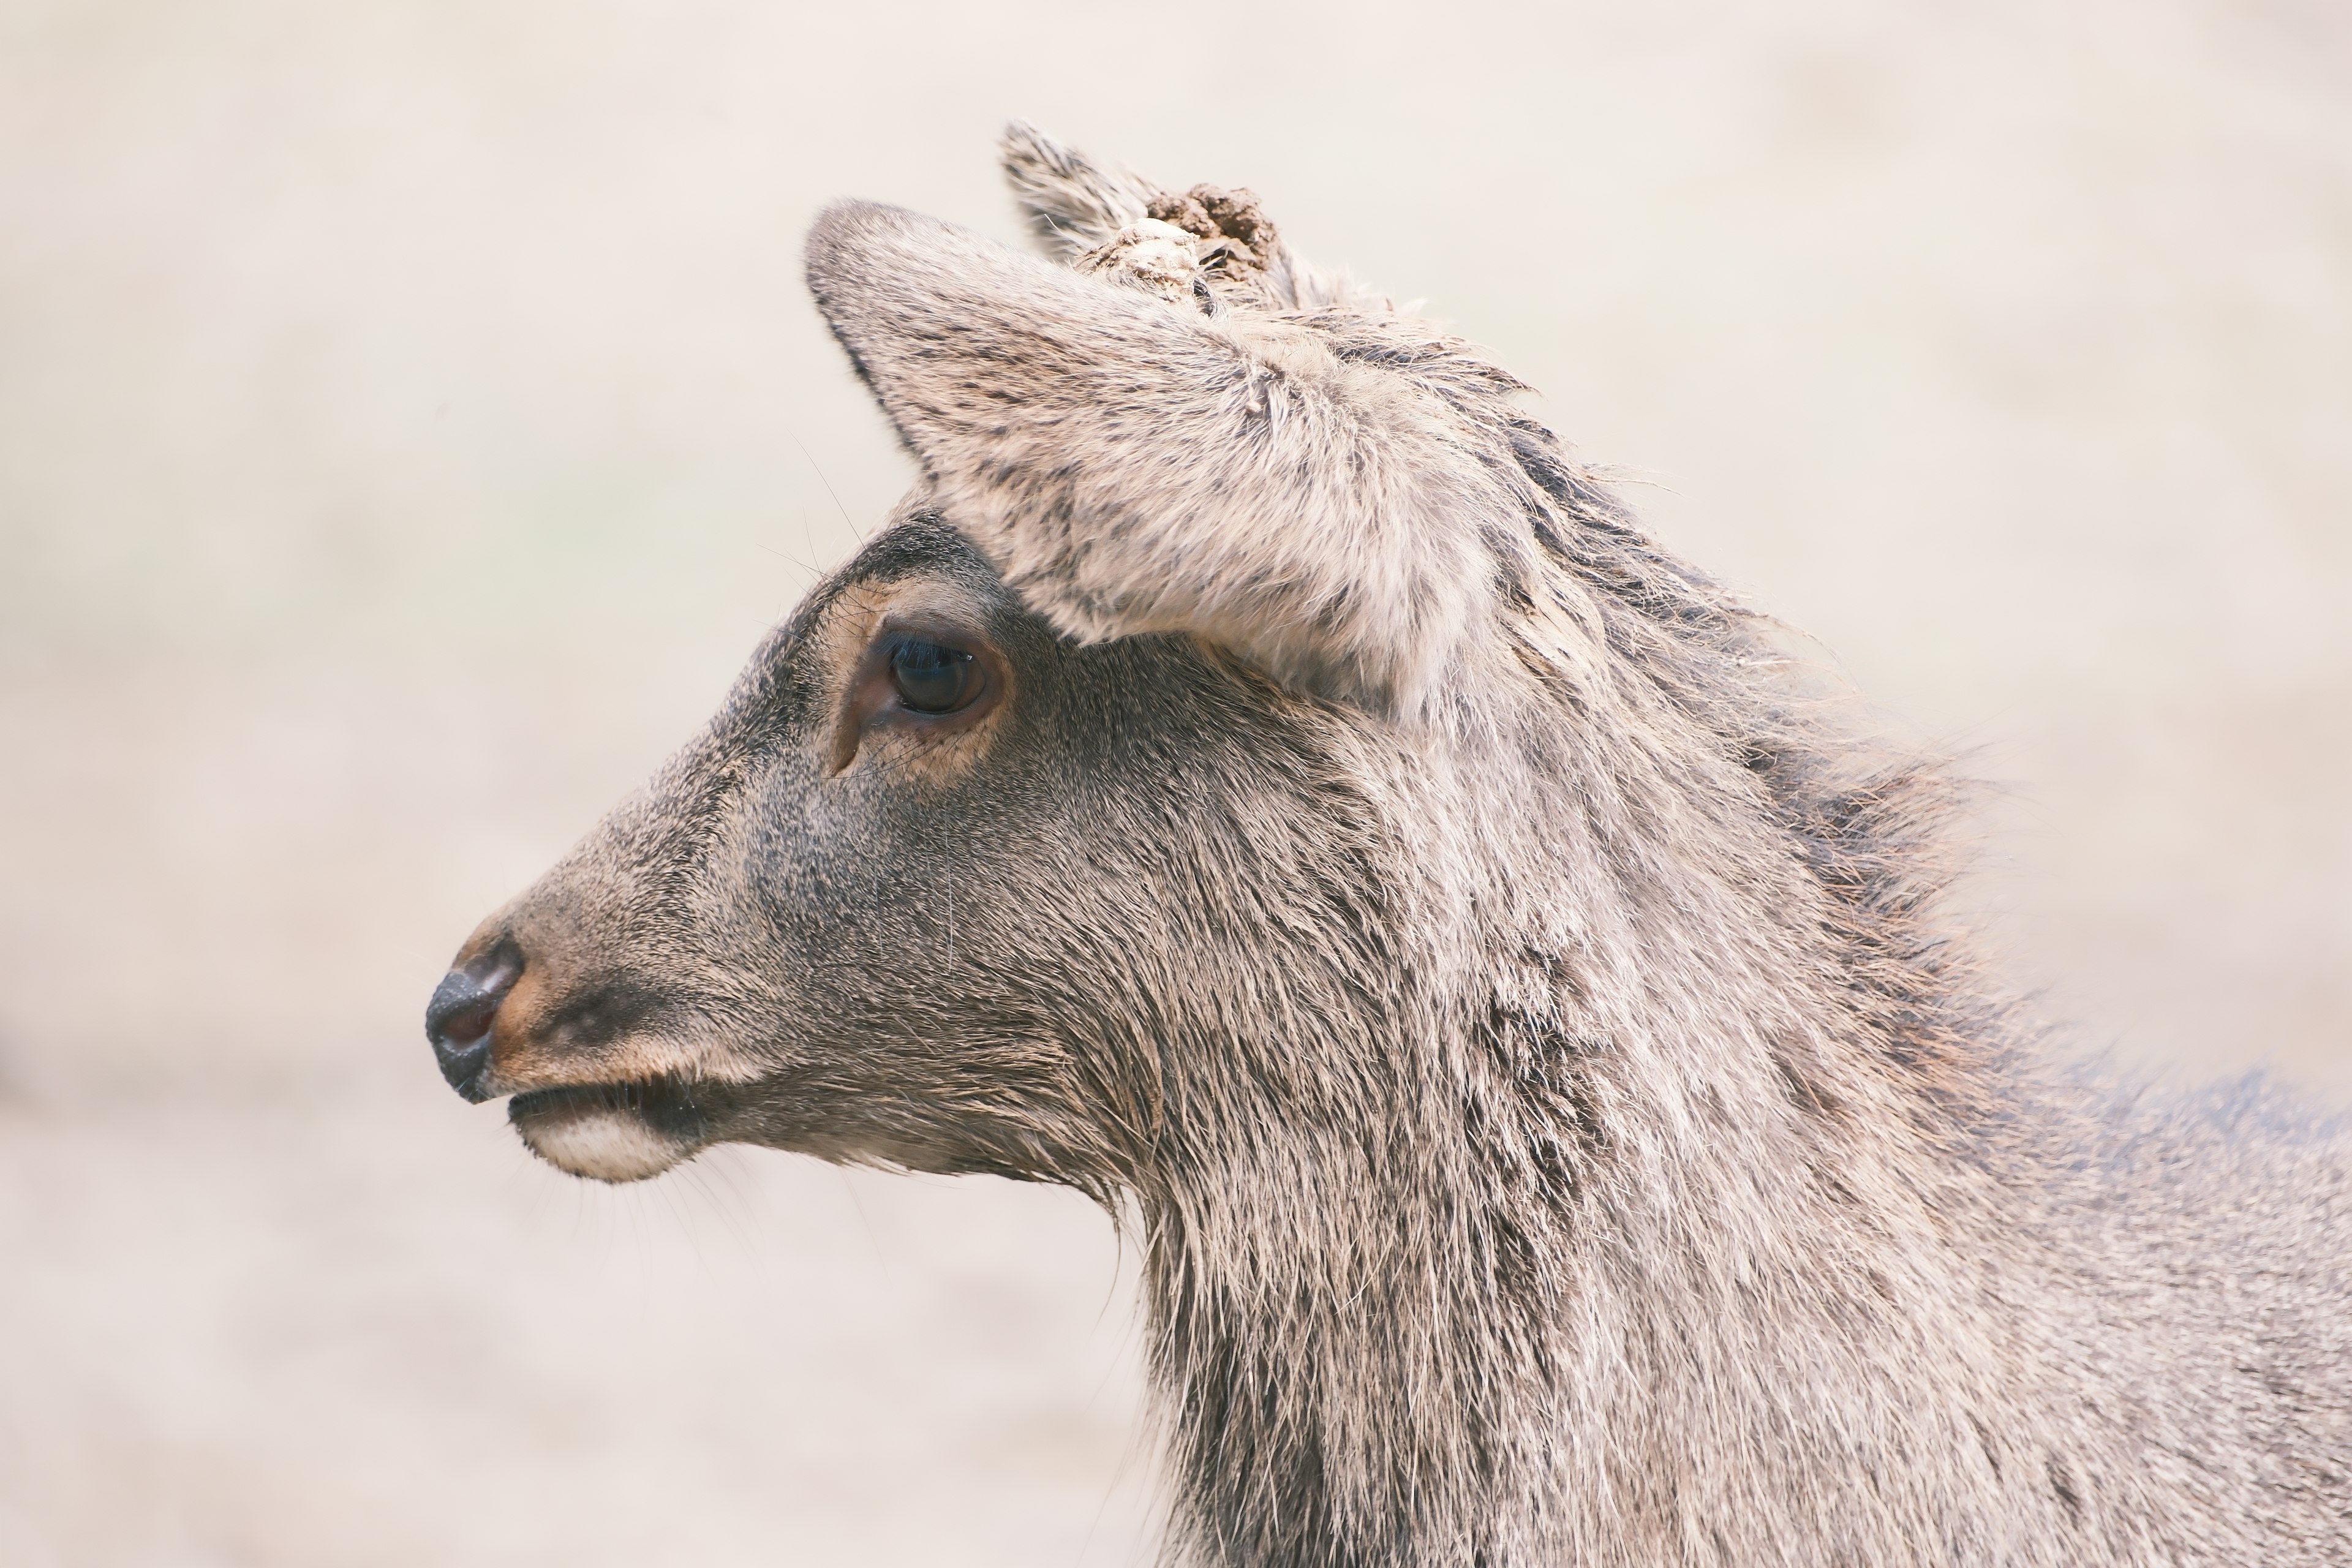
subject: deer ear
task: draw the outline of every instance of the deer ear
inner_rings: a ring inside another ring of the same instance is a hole
[[[1491,619],[1497,548],[1518,522],[1519,498],[1478,454],[1486,443],[1453,405],[1392,369],[1336,353],[1325,333],[1291,320],[1204,312],[1191,301],[1064,269],[951,226],[884,205],[843,202],[823,214],[807,240],[807,278],[821,310],[927,475],[943,514],[991,560],[1023,600],[1066,635],[1086,641],[1148,632],[1188,632],[1231,649],[1287,686],[1402,715],[1419,710]]]
[[[1110,241],[1124,229],[1145,219],[1157,189],[1129,172],[1108,170],[1025,121],[1014,119],[1006,124],[1000,142],[1001,162],[1014,195],[1045,254],[1066,262]]]
[[[1152,227],[1146,219],[1160,219],[1228,254],[1212,281],[1238,288],[1279,310],[1313,310],[1335,305],[1386,311],[1389,302],[1345,276],[1316,268],[1289,249],[1248,192],[1198,186],[1179,196],[1130,172],[1101,163],[1024,121],[1007,122],[1000,140],[1000,162],[1042,250],[1053,259],[1070,264]]]

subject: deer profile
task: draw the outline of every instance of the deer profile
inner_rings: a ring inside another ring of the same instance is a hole
[[[1166,191],[1014,124],[1003,152],[1045,258],[888,205],[837,204],[807,238],[809,289],[922,476],[893,521],[768,637],[707,729],[462,949],[426,1019],[444,1075],[469,1100],[500,1098],[530,1148],[578,1176],[633,1182],[730,1141],[887,1167],[1065,1183],[1129,1217],[1142,1239],[1151,1369],[1167,1431],[1169,1561],[1213,1568],[1423,1564],[2352,1564],[2352,1154],[2340,1130],[2270,1088],[2158,1096],[2059,1067],[1937,907],[1954,796],[1941,764],[1872,739],[1758,614],[1667,551],[1515,400],[1523,386],[1476,351],[1296,256],[1246,191]]]

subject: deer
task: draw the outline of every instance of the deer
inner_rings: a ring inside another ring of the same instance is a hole
[[[1729,1564],[2352,1564],[2352,1140],[2326,1109],[2268,1081],[2163,1088],[2066,1057],[1947,906],[1966,793],[1947,758],[1888,741],[1782,627],[1649,535],[1622,500],[1525,408],[1525,385],[1476,349],[1295,253],[1246,189],[1167,189],[1014,121],[1002,151],[1040,255],[895,206],[844,200],[817,217],[804,247],[810,295],[920,475],[916,490],[762,642],[709,724],[533,885],[467,937],[425,1018],[443,1076],[564,1173],[639,1182],[725,1142],[889,1169],[1063,1184],[1097,1201],[1134,1235],[1167,1496],[1159,1551],[1199,1568]]]

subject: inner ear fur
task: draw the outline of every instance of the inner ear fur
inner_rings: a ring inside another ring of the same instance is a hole
[[[1507,481],[1479,457],[1476,431],[1451,405],[1392,371],[1337,353],[1323,332],[1296,319],[1199,310],[1053,266],[961,228],[887,205],[845,201],[824,212],[807,239],[807,279],[822,312],[928,477],[940,511],[984,553],[1024,602],[1065,635],[1086,641],[1150,632],[1188,632],[1231,649],[1289,688],[1402,715],[1418,712],[1492,616],[1496,549],[1521,504]]]

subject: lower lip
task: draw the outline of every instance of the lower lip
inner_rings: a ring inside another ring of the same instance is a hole
[[[526,1142],[545,1159],[573,1174],[613,1182],[637,1180],[656,1174],[697,1152],[708,1141],[707,1119],[680,1089],[670,1085],[593,1085],[540,1089],[516,1095],[509,1105],[509,1119]]]

